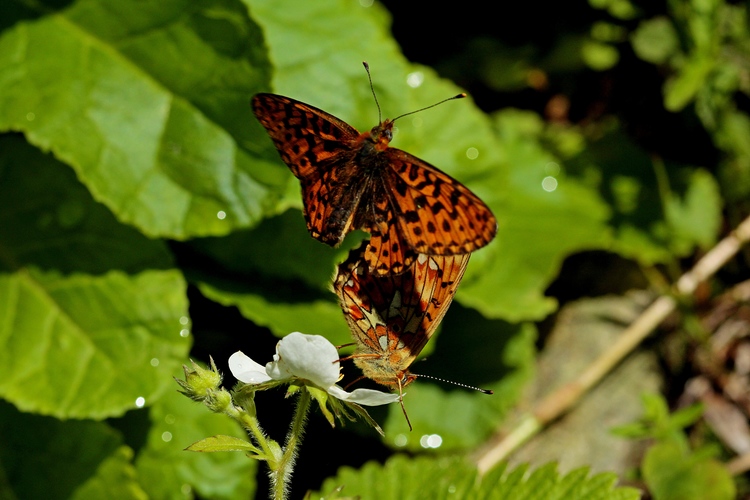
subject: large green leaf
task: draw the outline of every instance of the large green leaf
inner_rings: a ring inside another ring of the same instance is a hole
[[[278,285],[274,293],[269,291],[273,289],[270,284],[266,291],[231,291],[206,283],[201,283],[199,287],[202,293],[210,299],[224,305],[238,307],[242,315],[257,324],[268,328],[279,338],[295,331],[310,334],[323,335],[336,345],[351,343],[351,335],[343,314],[333,295],[329,294],[331,299],[304,300],[298,301],[294,299],[294,291],[285,290]]]
[[[516,321],[542,317],[556,308],[556,302],[543,294],[551,279],[556,276],[564,258],[575,251],[598,248],[607,245],[611,238],[611,232],[606,223],[610,210],[597,194],[567,173],[560,160],[542,146],[546,127],[536,114],[507,109],[494,117],[499,142],[504,154],[504,164],[512,165],[511,174],[504,185],[497,176],[490,181],[495,193],[504,193],[503,199],[495,198],[500,206],[497,212],[499,222],[498,241],[486,250],[479,250],[468,268],[478,271],[469,274],[463,285],[458,300],[479,310],[486,315]]]
[[[454,498],[467,498],[476,480],[476,470],[466,461],[458,459],[420,457],[416,459],[410,459],[402,455],[397,455],[388,460],[384,465],[369,461],[359,470],[349,467],[342,467],[335,477],[327,479],[322,485],[320,497],[336,488],[343,486],[342,493],[348,497],[358,497],[364,500],[371,500],[445,498],[449,494]],[[313,493],[313,498],[318,497]]]
[[[200,254],[210,258],[213,264],[232,276],[232,280],[237,284],[252,282],[262,283],[264,279],[270,282],[270,292],[275,289],[274,282],[301,281],[313,289],[329,291],[331,284],[331,280],[337,265],[345,259],[349,248],[359,243],[353,234],[341,247],[334,249],[310,237],[302,213],[295,209],[291,209],[278,216],[266,219],[258,226],[250,230],[239,231],[227,236],[197,239],[190,242],[189,246]]]
[[[268,82],[268,68],[258,29],[240,4],[231,0],[194,3],[187,0],[145,6],[135,0],[114,3],[96,0],[80,0],[67,9],[32,21],[20,22],[3,33],[0,42],[0,130],[21,130],[34,145],[54,152],[56,156],[72,166],[97,199],[106,204],[122,220],[139,227],[146,234],[184,238],[194,235],[226,234],[234,228],[250,226],[278,209],[277,204],[290,176],[287,170],[264,160],[270,147],[260,126],[252,127],[249,97]]]
[[[96,474],[80,487],[76,491],[72,498],[77,500],[112,499],[126,499],[145,500],[149,497],[139,484],[137,478],[136,471],[132,464],[133,450],[127,446],[123,446],[100,464]]]
[[[0,482],[0,498],[126,498],[137,499],[146,497],[134,478],[134,470],[129,462],[133,451],[122,445],[122,438],[104,423],[74,420],[63,422],[52,418],[20,413],[6,402],[0,402],[0,475],[4,480]]]
[[[116,415],[136,406],[136,398],[143,397],[148,403],[162,395],[171,385],[170,376],[186,356],[191,342],[180,334],[185,329],[180,318],[187,318],[186,285],[180,273],[175,271],[147,271],[134,276],[115,271],[99,276],[76,274],[67,276],[29,268],[10,274],[0,274],[0,363],[8,370],[0,382],[0,395],[23,410],[68,418],[99,418]]]
[[[135,272],[146,269],[173,267],[173,260],[164,242],[148,239],[134,229],[119,223],[108,209],[94,200],[72,171],[48,155],[43,154],[29,145],[20,136],[4,135],[0,137],[0,268],[11,271],[25,265],[33,265],[46,269],[55,269],[65,273],[80,272],[99,274],[111,269],[120,269],[127,272]]]

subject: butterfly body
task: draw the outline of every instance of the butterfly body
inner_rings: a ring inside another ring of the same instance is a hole
[[[284,161],[301,183],[305,218],[309,232],[317,239],[332,246],[340,244],[347,233],[355,229],[362,229],[372,234],[364,257],[372,270],[381,275],[402,273],[411,266],[419,253],[431,255],[456,255],[469,253],[485,245],[494,238],[497,228],[495,219],[489,208],[467,188],[435,167],[406,152],[389,146],[393,136],[393,121],[387,119],[367,132],[361,133],[343,121],[315,107],[284,96],[260,93],[254,96],[252,102],[255,115],[268,132]]]
[[[412,382],[417,377],[409,372],[409,368],[433,334],[452,301],[469,259],[469,255],[447,256],[431,256],[419,254],[410,268],[400,275],[381,276],[369,270],[364,256],[366,244],[358,249],[351,251],[348,259],[339,266],[334,286],[357,347],[351,357],[366,377],[388,387],[400,389]]]

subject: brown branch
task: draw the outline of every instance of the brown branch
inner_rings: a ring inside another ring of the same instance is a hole
[[[575,406],[582,397],[631,352],[676,308],[677,300],[671,296],[661,296],[654,301],[622,334],[612,347],[595,360],[573,381],[564,385],[541,400],[532,411],[521,418],[515,428],[505,435],[499,438],[497,444],[486,450],[475,460],[480,474],[485,473],[553,421],[559,418]],[[680,277],[673,288],[674,294],[683,297],[691,295],[700,283],[712,276],[733,257],[737,254],[742,245],[750,241],[750,216],[733,231],[723,239],[699,260],[692,269]]]

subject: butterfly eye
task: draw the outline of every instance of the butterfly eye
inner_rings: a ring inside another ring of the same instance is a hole
[[[392,140],[392,131],[389,129],[387,129],[384,134],[387,140],[390,141]]]

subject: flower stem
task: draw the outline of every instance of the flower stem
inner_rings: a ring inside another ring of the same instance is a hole
[[[275,455],[273,450],[265,433],[260,426],[257,417],[243,408],[241,409],[232,404],[223,411],[242,426],[251,436],[255,442],[262,450],[266,457],[266,459],[269,463],[273,460]]]
[[[249,429],[256,442],[268,457],[273,457],[273,451],[269,445],[267,436],[262,429],[261,429],[257,418],[246,415],[242,422],[246,429]]]
[[[307,414],[310,406],[311,396],[307,390],[302,390],[295,411],[294,417],[291,426],[287,435],[283,454],[276,470],[272,471],[273,489],[273,496],[274,500],[285,500],[289,491],[289,482],[292,475],[298,447],[302,439]]]

